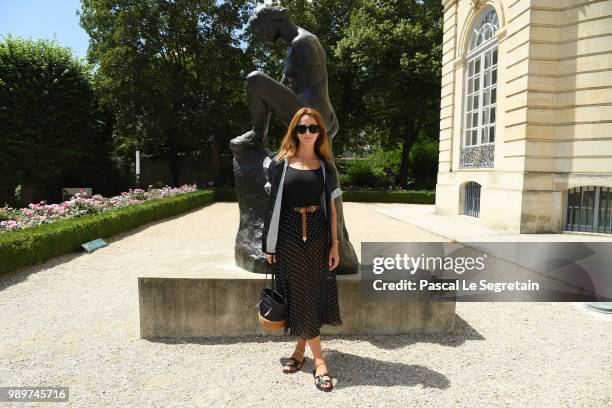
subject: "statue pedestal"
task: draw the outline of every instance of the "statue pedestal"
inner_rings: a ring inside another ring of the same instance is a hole
[[[265,157],[271,153],[267,148],[263,147],[242,149],[234,149],[233,169],[235,180],[236,193],[240,211],[239,229],[235,241],[235,264],[245,270],[260,273],[266,273],[267,261],[261,249],[263,223],[269,198],[264,188],[266,181],[262,165]]]
[[[214,337],[257,335],[283,335],[283,331],[269,332],[260,327],[258,319],[258,308],[254,307],[264,286],[264,275],[245,271],[235,266],[232,254],[200,253],[194,254],[178,255],[164,264],[160,264],[138,277],[140,324],[140,337],[145,338],[169,338]],[[322,325],[321,334],[365,334],[388,335],[420,333],[440,333],[453,331],[456,301],[436,301],[437,297],[452,295],[450,291],[431,291],[431,296],[411,302],[391,299],[370,300],[361,295],[359,274],[337,276],[341,317],[344,323],[339,326]],[[269,274],[267,285],[271,286],[271,278]]]

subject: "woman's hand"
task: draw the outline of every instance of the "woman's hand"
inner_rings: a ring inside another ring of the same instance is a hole
[[[269,264],[272,264],[272,262],[276,263],[276,255],[274,254],[266,254],[266,257]]]
[[[329,269],[330,271],[336,268],[339,264],[339,256],[338,247],[337,243],[334,243],[331,248],[329,252],[329,258],[328,263]]]

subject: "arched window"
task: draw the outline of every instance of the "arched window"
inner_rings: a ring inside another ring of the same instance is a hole
[[[465,80],[465,113],[463,147],[468,148],[474,146],[491,145],[489,161],[486,152],[474,155],[468,153],[464,160],[462,160],[464,166],[475,166],[492,167],[492,145],[495,140],[498,53],[497,42],[495,35],[499,27],[498,16],[493,8],[487,8],[475,22],[469,35],[468,49],[466,57],[467,65]],[[475,163],[470,159],[477,157],[480,161]]]
[[[469,216],[478,218],[480,215],[481,186],[478,182],[470,181],[463,184],[463,214]]]

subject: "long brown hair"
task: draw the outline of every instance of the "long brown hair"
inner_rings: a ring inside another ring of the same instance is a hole
[[[327,163],[331,163],[331,150],[326,127],[321,115],[316,109],[307,107],[305,107],[298,110],[293,117],[288,127],[287,132],[283,138],[278,152],[274,159],[278,162],[282,161],[286,157],[291,157],[296,154],[299,143],[299,139],[295,128],[299,123],[301,117],[307,114],[313,116],[320,128],[319,134],[315,142],[314,150],[316,155]]]

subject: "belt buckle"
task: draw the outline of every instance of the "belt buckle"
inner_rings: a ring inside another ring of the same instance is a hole
[[[316,209],[314,205],[310,206],[308,208],[309,213],[310,212],[314,212]]]

